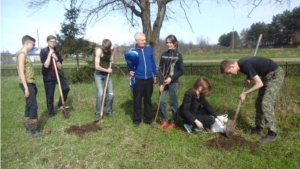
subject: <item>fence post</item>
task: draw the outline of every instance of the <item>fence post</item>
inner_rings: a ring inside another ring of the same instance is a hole
[[[285,77],[287,77],[288,73],[288,63],[286,61],[286,68]]]
[[[192,70],[192,64],[190,64],[190,75],[193,75]]]
[[[120,67],[117,63],[116,66],[118,70],[118,77],[120,74]]]

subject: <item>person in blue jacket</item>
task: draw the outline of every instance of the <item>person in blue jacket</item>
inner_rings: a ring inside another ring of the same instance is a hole
[[[133,89],[133,98],[134,104],[133,119],[133,123],[134,127],[138,127],[141,122],[141,101],[144,100],[144,117],[143,122],[147,124],[151,124],[152,118],[152,106],[151,99],[153,91],[153,83],[156,84],[158,80],[157,79],[157,74],[156,65],[152,48],[148,45],[146,45],[146,37],[144,33],[138,32],[135,36],[136,45],[129,50],[135,52],[138,56],[138,63],[135,71],[129,71],[130,77],[134,77],[135,83]]]

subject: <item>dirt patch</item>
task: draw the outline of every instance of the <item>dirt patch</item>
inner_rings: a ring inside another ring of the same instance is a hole
[[[255,152],[256,148],[257,148],[258,144],[257,142],[251,142],[246,140],[238,134],[234,135],[229,138],[225,136],[221,135],[219,135],[216,137],[206,142],[206,146],[217,149],[229,151],[237,150],[244,151],[248,150],[252,152],[252,153]]]
[[[88,123],[84,125],[80,126],[76,125],[72,125],[72,126],[66,129],[65,130],[66,133],[71,134],[73,134],[71,133],[78,135],[76,136],[82,137],[85,133],[99,131],[97,130],[101,130],[101,128],[98,123],[93,122],[89,122],[91,123]]]

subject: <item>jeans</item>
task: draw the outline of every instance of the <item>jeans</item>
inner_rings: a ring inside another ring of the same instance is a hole
[[[135,78],[135,85],[133,89],[134,106],[133,121],[134,124],[140,124],[141,122],[141,105],[142,99],[144,102],[144,123],[150,124],[152,120],[152,104],[151,99],[153,91],[153,78],[150,78],[146,80],[140,79]]]
[[[38,91],[36,85],[33,83],[27,83],[28,88],[29,92],[29,97],[24,99],[26,100],[25,110],[24,117],[29,117],[29,119],[37,119],[38,117],[37,110],[38,108],[36,99],[36,95]],[[25,93],[25,89],[22,83],[19,84],[19,85],[24,94]]]
[[[95,114],[100,114],[102,104],[103,94],[103,90],[106,82],[107,76],[105,74],[98,71],[95,71],[94,75],[96,87],[96,110]],[[113,86],[111,77],[109,77],[108,82],[106,93],[106,100],[105,109],[107,114],[110,113],[112,113],[112,107],[114,95],[113,94]],[[103,84],[103,88],[102,86]]]
[[[176,114],[178,107],[177,97],[178,89],[178,83],[172,83],[168,85],[167,84],[164,88],[164,90],[161,94],[160,99],[160,107],[161,115],[163,120],[166,121],[168,120],[168,115],[167,117],[168,112],[167,111],[166,104],[165,100],[167,92],[169,92],[170,107],[172,112],[172,116],[171,121],[172,122],[174,123],[176,120]]]
[[[47,108],[49,113],[49,115],[54,115],[54,108],[53,104],[54,100],[54,95],[57,82],[58,84],[56,77],[53,76],[52,78],[44,78],[44,84],[46,95]],[[68,85],[63,77],[59,76],[61,85],[62,91],[64,97],[64,101],[66,101],[69,91],[70,90],[69,85]],[[58,105],[58,107],[62,106],[61,98],[59,98]]]

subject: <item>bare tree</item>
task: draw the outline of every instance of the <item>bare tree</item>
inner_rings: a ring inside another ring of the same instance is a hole
[[[209,45],[209,40],[208,39],[203,37],[204,36],[199,36],[197,37],[196,38],[197,44],[199,45],[199,49],[203,50],[204,48],[205,47]]]
[[[200,14],[200,7],[202,0],[134,0],[98,0],[97,5],[93,4],[92,1],[95,2],[95,0],[83,0],[87,7],[83,7],[82,11],[85,12],[86,15],[84,20],[85,24],[94,23],[112,14],[119,12],[122,14],[120,17],[124,17],[130,23],[132,27],[139,27],[141,23],[143,32],[146,36],[148,43],[155,49],[159,42],[160,31],[163,25],[164,21],[169,21],[177,19],[183,16],[190,27],[192,32],[193,30],[192,25],[188,18],[188,12],[196,6]],[[242,2],[234,0],[215,0],[215,2],[219,4],[223,2],[227,2],[234,8],[239,3],[245,3],[253,8],[248,16],[252,13],[254,9],[264,1],[268,1],[268,3],[272,5],[277,4],[281,5],[285,3],[289,4],[291,0],[243,0]],[[28,8],[36,11],[47,5],[51,0],[28,0]],[[66,0],[52,0],[63,3]],[[180,9],[179,11],[176,9]]]

